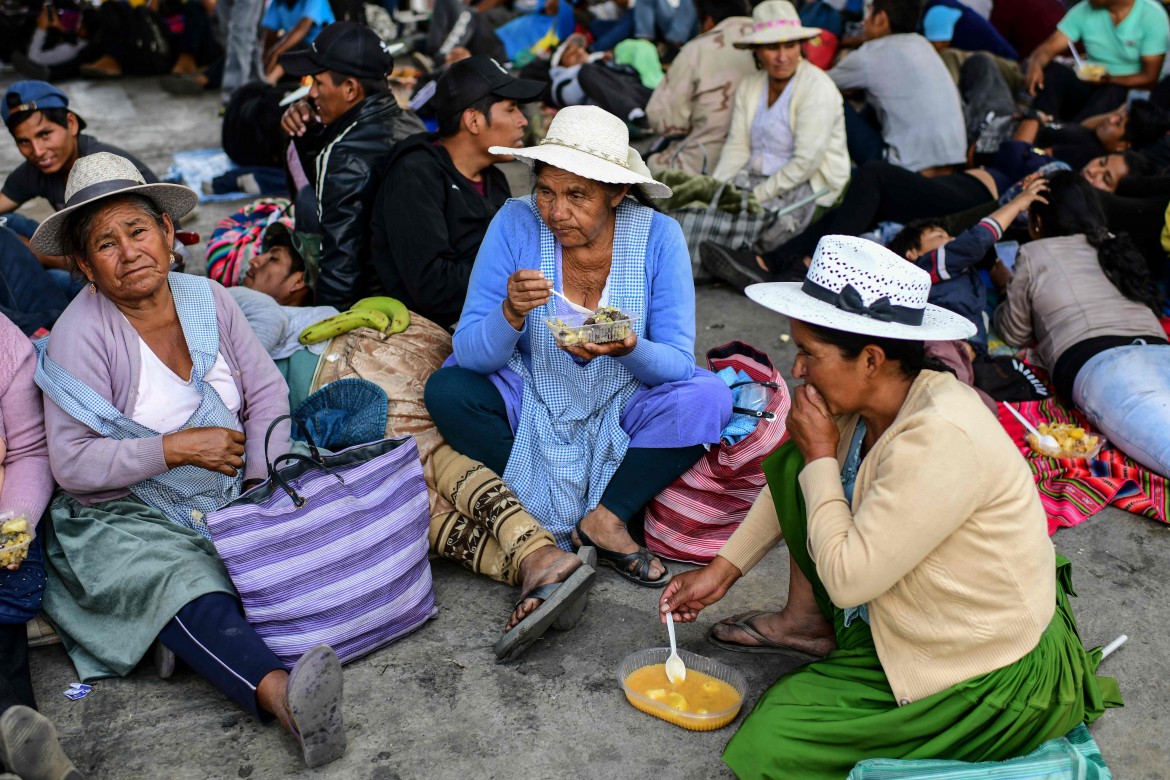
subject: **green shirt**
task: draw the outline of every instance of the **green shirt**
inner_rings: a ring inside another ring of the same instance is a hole
[[[1104,66],[1112,76],[1134,75],[1141,72],[1140,58],[1165,54],[1170,43],[1170,22],[1166,12],[1156,0],[1136,0],[1128,15],[1118,24],[1114,25],[1107,9],[1097,9],[1090,6],[1088,0],[1083,0],[1067,12],[1057,29],[1074,42],[1081,41],[1090,62]]]

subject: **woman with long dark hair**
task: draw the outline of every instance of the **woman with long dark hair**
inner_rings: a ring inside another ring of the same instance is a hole
[[[1041,358],[1051,372],[1057,392],[1074,403],[1113,444],[1145,467],[1170,477],[1170,347],[1158,319],[1159,305],[1146,263],[1126,233],[1110,233],[1097,196],[1089,183],[1074,174],[1063,171],[1050,177],[1047,201],[1034,203],[1030,211],[1029,232],[1035,240],[1021,248],[1007,292],[1007,299],[995,313],[995,328],[1008,343],[1022,345],[1036,341]]]

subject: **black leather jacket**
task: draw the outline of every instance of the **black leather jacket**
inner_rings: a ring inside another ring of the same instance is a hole
[[[372,208],[394,143],[425,128],[415,114],[403,112],[390,92],[370,96],[352,108],[326,129],[323,146],[315,161],[316,192],[323,242],[315,299],[316,305],[331,305],[344,310],[364,295],[361,284],[363,266],[369,262]]]

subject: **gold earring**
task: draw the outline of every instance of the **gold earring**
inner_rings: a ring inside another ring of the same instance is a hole
[[[89,287],[89,293],[92,295],[96,295],[97,291],[96,285],[92,282],[90,282]]]

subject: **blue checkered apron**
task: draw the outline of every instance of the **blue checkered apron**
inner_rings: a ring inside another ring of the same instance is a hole
[[[530,312],[526,324],[529,336],[530,360],[524,360],[517,351],[507,365],[523,378],[523,397],[514,444],[503,477],[528,510],[553,534],[560,548],[570,549],[570,531],[585,514],[596,507],[628,449],[629,437],[619,425],[624,406],[639,386],[639,381],[614,358],[598,357],[582,365],[558,346],[544,320],[555,317],[555,298]],[[639,339],[644,336],[646,307],[645,254],[653,211],[627,198],[617,208],[612,262],[608,288],[609,304],[637,317],[634,329]],[[547,279],[556,279],[556,242],[530,197],[528,202],[540,225],[540,265]]]
[[[182,428],[219,427],[240,430],[240,424],[211,385],[203,380],[219,354],[219,331],[213,294],[207,279],[171,272],[169,282],[180,322],[193,361],[192,382],[202,397],[201,404]],[[141,500],[160,511],[171,521],[211,539],[204,517],[239,496],[242,474],[231,477],[191,465],[184,465],[169,470],[153,478],[131,485],[128,489]],[[128,418],[85,383],[48,358],[46,351],[47,338],[37,342],[38,363],[34,380],[44,393],[63,410],[104,437],[121,440],[159,436],[157,432]]]

